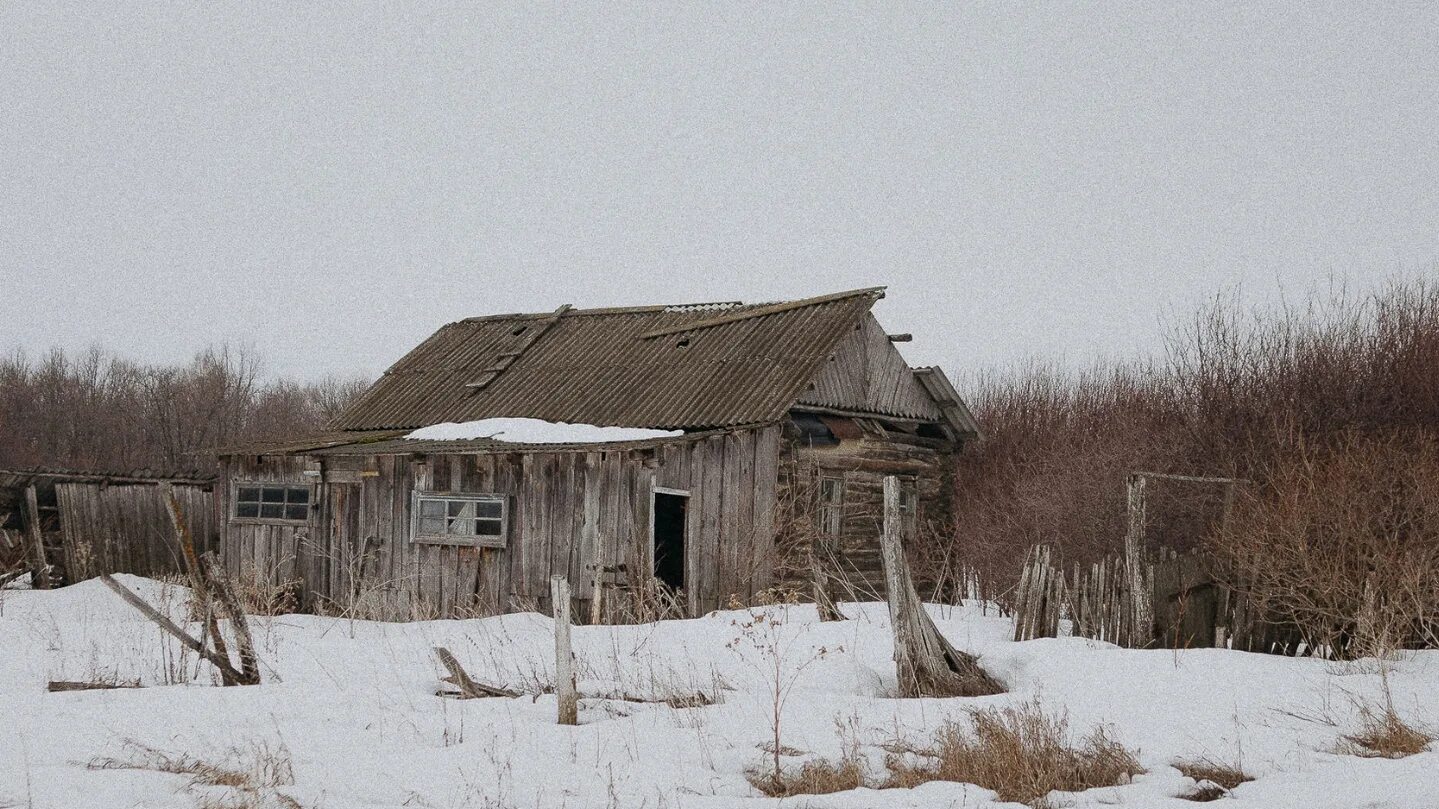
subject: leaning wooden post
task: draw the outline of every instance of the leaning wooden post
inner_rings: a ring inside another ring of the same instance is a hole
[[[180,548],[190,582],[193,596],[203,608],[203,618],[208,636],[218,656],[230,660],[228,647],[220,627],[216,606],[215,592],[207,580],[206,571],[201,565],[181,507],[169,482],[162,482],[159,486],[159,493],[167,508],[177,543]],[[226,672],[221,670],[223,685],[237,684],[230,681]]]
[[[982,669],[974,656],[957,650],[940,633],[925,610],[916,590],[901,546],[898,479],[888,475],[884,480],[884,517],[881,546],[900,697],[936,696],[978,696],[1000,693],[1004,689]]]
[[[42,590],[52,589],[48,562],[46,557],[38,505],[38,500],[35,486],[31,484],[25,488],[25,519],[31,570],[31,585],[33,589]]]
[[[1145,574],[1144,547],[1146,478],[1143,474],[1131,473],[1127,478],[1127,503],[1129,523],[1125,546],[1125,563],[1130,594],[1130,609],[1132,616],[1130,647],[1148,647],[1153,639],[1153,620],[1151,582]]]
[[[571,622],[570,589],[566,579],[559,575],[551,577],[551,597],[555,626],[555,643],[556,657],[555,676],[556,680],[555,689],[558,706],[558,723],[564,725],[578,725],[578,698],[573,654],[571,644]]]

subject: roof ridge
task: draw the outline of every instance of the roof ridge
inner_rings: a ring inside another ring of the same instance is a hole
[[[720,312],[737,309],[754,310],[759,308],[801,306],[812,305],[869,294],[882,298],[887,288],[883,286],[874,286],[800,299],[746,303],[742,301],[719,301],[584,308],[572,308],[566,312],[565,318],[646,313],[701,313],[708,307],[727,307],[715,311]],[[472,323],[507,320],[533,320],[549,318],[555,313],[551,310],[544,312],[521,312],[473,316],[460,319],[454,323]]]
[[[641,339],[650,339],[663,336],[702,329],[817,305],[855,297],[870,296],[875,300],[881,299],[885,293],[885,287],[881,286],[830,294],[803,299],[763,305],[741,311],[722,314],[708,320],[660,329],[641,335]]]

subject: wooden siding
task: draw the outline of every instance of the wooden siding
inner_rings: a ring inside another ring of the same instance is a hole
[[[864,318],[840,343],[814,379],[811,388],[799,397],[799,403],[843,410],[901,417],[933,422],[942,421],[943,414],[873,315]]]
[[[304,605],[392,618],[486,614],[548,607],[548,577],[559,573],[569,578],[574,599],[587,603],[592,597],[596,564],[616,572],[605,577],[623,587],[637,583],[633,574],[652,570],[652,496],[655,486],[688,491],[686,576],[688,608],[694,614],[717,608],[734,596],[746,601],[769,585],[773,554],[774,503],[780,451],[780,429],[777,425],[644,449],[328,457],[282,456],[232,456],[222,460],[223,542],[227,567],[237,576],[253,571],[274,585],[297,579]],[[481,548],[411,543],[411,496],[416,490],[506,495],[510,529],[506,548]],[[260,525],[229,520],[234,481],[314,482],[312,517],[304,526]]]
[[[120,485],[63,481],[54,485],[67,581],[76,582],[106,573],[127,573],[151,577],[184,572],[183,556],[160,487],[152,484]],[[183,510],[199,554],[217,547],[213,494],[202,487],[176,484],[172,489]]]

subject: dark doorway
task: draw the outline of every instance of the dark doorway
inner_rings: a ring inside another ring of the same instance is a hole
[[[678,590],[685,586],[685,527],[688,496],[680,494],[656,492],[654,496],[654,576],[671,588]]]

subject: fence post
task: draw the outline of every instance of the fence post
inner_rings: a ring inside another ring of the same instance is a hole
[[[556,652],[555,685],[558,707],[558,723],[564,725],[578,725],[578,700],[575,669],[570,637],[571,619],[570,589],[567,580],[562,576],[551,577],[551,597],[555,626],[555,648]]]
[[[1138,473],[1131,473],[1127,478],[1127,503],[1129,524],[1125,547],[1125,563],[1130,593],[1130,609],[1132,617],[1130,642],[1126,645],[1133,647],[1146,647],[1152,642],[1153,626],[1151,583],[1146,575],[1144,559],[1145,499],[1146,477]]]

